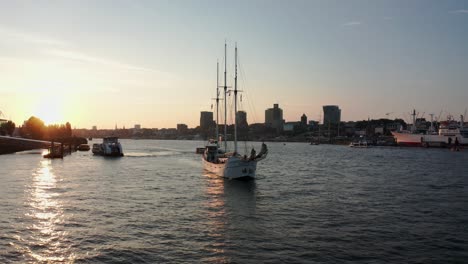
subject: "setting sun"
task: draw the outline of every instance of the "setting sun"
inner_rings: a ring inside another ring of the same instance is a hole
[[[64,105],[63,100],[58,96],[54,95],[50,95],[43,98],[39,98],[36,104],[36,106],[33,110],[34,115],[38,117],[43,120],[46,125],[55,124],[60,124],[66,122],[63,115]]]

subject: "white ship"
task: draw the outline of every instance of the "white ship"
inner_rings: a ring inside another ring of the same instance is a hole
[[[429,129],[428,133],[416,133],[415,121],[415,111],[413,111],[413,125],[411,131],[393,132],[392,133],[395,138],[398,145],[409,146],[435,146],[440,147],[458,145],[468,145],[468,127],[465,127],[464,121],[464,117],[465,116],[461,115],[460,122],[455,121],[452,117],[449,116],[446,121],[440,123],[440,126],[437,133],[433,128],[432,121],[431,119],[431,129]]]
[[[227,102],[226,97],[228,92],[227,88],[226,73],[226,59],[225,60],[224,81],[224,150],[221,150],[218,140],[212,140],[206,147],[202,156],[202,160],[204,169],[219,176],[231,179],[252,178],[256,177],[257,162],[265,158],[268,152],[267,146],[263,143],[261,150],[257,155],[254,149],[252,149],[250,156],[245,155],[243,156],[238,153],[237,138],[237,118],[235,118],[234,131],[234,152],[227,153],[227,144],[226,140],[227,130]],[[235,51],[235,60],[234,97],[234,113],[237,113],[237,45]],[[218,121],[219,119],[219,82],[217,77],[216,116],[216,139],[219,139]],[[226,58],[226,43],[225,45],[225,58]]]
[[[92,152],[96,155],[109,156],[119,157],[124,156],[122,147],[117,137],[105,137],[107,138],[103,138],[103,143],[101,144],[96,144],[98,143],[93,144]]]

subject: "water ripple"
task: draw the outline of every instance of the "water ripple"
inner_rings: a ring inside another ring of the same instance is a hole
[[[348,262],[395,263],[464,263],[468,257],[468,205],[466,166],[468,159],[467,152],[454,153],[441,149],[380,148],[357,150],[340,146],[269,143],[270,156],[258,165],[258,180],[245,182],[225,180],[203,172],[199,155],[194,154],[194,150],[205,142],[173,141],[122,140],[126,156],[119,159],[107,159],[84,152],[75,153],[60,160],[44,160],[38,155],[0,155],[0,194],[0,263],[185,263],[189,262],[250,263],[313,263],[317,262],[338,263]]]

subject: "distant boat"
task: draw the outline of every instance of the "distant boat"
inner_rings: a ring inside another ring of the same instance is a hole
[[[103,138],[103,143],[101,144],[96,144],[98,143],[93,144],[92,152],[96,155],[108,156],[119,157],[124,156],[122,147],[119,141],[118,142],[118,137],[105,137],[107,138]]]
[[[250,156],[242,156],[238,153],[237,142],[237,118],[235,118],[234,131],[234,152],[227,153],[227,144],[224,140],[224,150],[221,150],[218,142],[219,136],[218,126],[219,100],[219,90],[218,79],[217,81],[216,112],[216,140],[212,140],[206,145],[202,160],[204,169],[219,176],[231,179],[235,179],[248,178],[253,179],[256,175],[257,162],[267,157],[268,150],[266,144],[262,143],[262,148],[258,155],[253,148]],[[227,126],[226,122],[227,116],[227,105],[226,96],[228,92],[226,80],[226,60],[225,60],[224,83],[224,102],[225,124],[224,139],[226,139],[227,132],[226,130]],[[237,113],[237,46],[235,49],[235,66],[234,93],[234,113]],[[226,57],[226,43],[225,45],[225,59]]]
[[[90,150],[90,146],[87,144],[80,144],[77,149],[77,150],[82,151],[88,151]]]
[[[58,158],[63,158],[63,149],[60,149],[64,146],[58,146],[52,142],[52,143],[49,149],[48,148],[48,153],[42,156],[45,158],[53,159]]]
[[[418,133],[416,130],[416,113],[413,109],[413,124],[410,131],[392,132],[393,135],[398,145],[408,146],[441,147],[456,145],[468,145],[468,127],[464,127],[464,116],[460,115],[460,122],[455,121],[450,115],[446,121],[441,122],[438,131],[435,131],[432,126],[432,119],[431,122],[431,129],[426,133]]]
[[[369,148],[371,145],[370,146],[366,140],[358,140],[360,141],[352,142],[351,142],[349,146],[351,147],[358,148]]]

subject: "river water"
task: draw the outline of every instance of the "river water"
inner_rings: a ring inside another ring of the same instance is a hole
[[[451,152],[445,149],[391,148],[354,149],[349,147],[326,145],[313,146],[303,143],[268,143],[270,156],[258,165],[256,181],[227,180],[202,172],[201,157],[193,151],[204,142],[187,141],[121,140],[126,156],[122,158],[108,158],[93,156],[91,152],[78,152],[59,160],[42,159],[39,151],[0,156],[0,263],[182,263],[186,262],[247,263],[347,263],[468,263],[468,150],[461,152]],[[252,147],[251,142],[240,149]],[[254,143],[258,151],[261,143]]]

